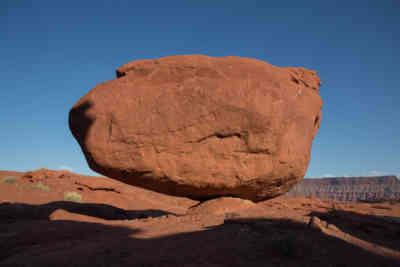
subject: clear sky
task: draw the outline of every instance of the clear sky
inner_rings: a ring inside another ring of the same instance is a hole
[[[324,101],[321,128],[314,141],[309,168],[306,177],[400,174],[400,1],[367,1],[234,1],[206,1],[138,1],[98,0],[92,1],[0,0],[0,169],[25,171],[45,167],[51,169],[69,168],[78,173],[92,174],[77,143],[68,129],[68,112],[75,102],[98,83],[115,78],[115,70],[124,63],[137,59],[149,59],[178,54],[202,54],[219,57],[226,56],[252,57],[280,66],[300,66],[316,70],[323,82],[320,92]]]

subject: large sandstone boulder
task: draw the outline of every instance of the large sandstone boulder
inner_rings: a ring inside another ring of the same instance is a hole
[[[204,200],[224,196],[238,197],[255,201],[259,201],[278,196],[286,192],[304,178],[309,161],[312,141],[320,125],[322,101],[318,93],[321,82],[315,71],[295,67],[281,68],[259,60],[235,57],[216,58],[199,55],[165,57],[155,60],[143,60],[127,63],[117,70],[118,78],[98,85],[87,93],[70,111],[69,123],[72,133],[81,146],[89,165],[94,171],[129,184],[176,196],[183,196],[198,200]]]

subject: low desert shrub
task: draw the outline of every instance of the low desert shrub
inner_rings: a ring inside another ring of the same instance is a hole
[[[4,183],[13,184],[17,182],[17,178],[13,177],[9,176],[11,177],[6,177],[2,179],[3,184]]]
[[[41,190],[46,192],[50,191],[50,188],[42,183],[43,182],[38,182],[40,183],[34,184],[33,183],[32,188],[35,189]]]
[[[75,192],[65,192],[64,195],[64,200],[67,201],[76,202],[80,203],[82,200],[82,196],[79,194]]]

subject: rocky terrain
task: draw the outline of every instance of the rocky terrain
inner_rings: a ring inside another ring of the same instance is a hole
[[[341,201],[377,201],[395,199],[400,199],[400,181],[394,176],[381,176],[377,177],[355,177],[337,178],[305,179],[284,196],[289,197],[303,197],[324,198]]]
[[[312,198],[277,198],[256,203],[243,199],[224,197],[202,202],[192,200],[187,198],[170,196],[125,184],[109,178],[84,176],[65,171],[56,171],[42,169],[30,172],[16,172],[0,171],[0,266],[175,266],[342,266],[370,266],[379,267],[400,266],[400,204],[396,202],[370,203],[354,203]]]
[[[327,199],[278,197],[302,180],[309,164],[312,141],[318,131],[321,120],[322,100],[319,95],[320,80],[315,71],[294,67],[281,68],[259,60],[235,57],[215,58],[198,55],[191,55],[130,62],[118,69],[116,79],[99,84],[82,97],[72,108],[69,115],[69,126],[91,169],[108,177],[94,177],[46,169],[24,172],[0,171],[0,266],[251,266],[350,266],[367,266],[386,267],[400,265],[400,203],[395,201],[378,203],[353,203]],[[344,186],[358,186],[350,183]]]

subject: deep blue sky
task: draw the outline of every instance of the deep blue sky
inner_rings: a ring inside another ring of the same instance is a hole
[[[181,54],[205,54],[211,56],[237,56],[257,58],[279,66],[300,66],[316,70],[323,82],[320,92],[324,101],[321,128],[314,142],[307,177],[386,174],[400,175],[400,53],[400,1],[394,1],[214,1],[100,1],[46,1],[0,0],[0,169],[25,171],[45,167],[52,169],[71,168],[74,172],[92,174],[77,143],[68,129],[68,113],[73,104],[96,84],[114,78],[116,68],[129,61]]]

